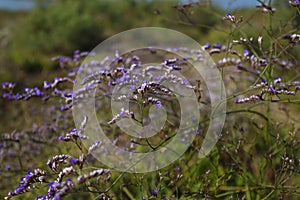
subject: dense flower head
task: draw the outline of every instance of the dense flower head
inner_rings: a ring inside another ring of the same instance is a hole
[[[1,84],[2,88],[2,89],[7,90],[11,90],[15,87],[15,83],[9,82],[4,82]]]
[[[38,182],[41,183],[45,182],[45,178],[44,177],[46,174],[47,173],[43,170],[39,169],[36,169],[32,170],[27,170],[29,171],[25,175],[20,178],[20,183],[18,187],[13,191],[11,190],[6,198],[7,199],[13,196],[27,192],[31,190],[31,186],[35,186],[33,185]]]

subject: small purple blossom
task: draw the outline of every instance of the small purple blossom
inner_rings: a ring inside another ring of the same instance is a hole
[[[206,50],[206,49],[210,49],[211,48],[211,44],[207,43],[202,47]]]
[[[159,108],[161,108],[162,107],[162,103],[159,101],[156,102],[156,107]]]
[[[154,189],[151,191],[151,195],[156,196],[157,196],[157,191],[158,190]]]
[[[135,90],[137,88],[133,85],[130,85],[129,88],[131,90]]]
[[[239,99],[237,97],[235,100],[235,103],[239,103]]]
[[[58,139],[59,140],[64,141],[64,137],[63,136],[59,136]]]
[[[245,51],[244,49],[244,53],[243,51],[245,57],[249,55],[250,53],[250,52],[247,48]]]
[[[213,44],[213,48],[221,49],[222,48],[222,44],[218,43],[214,43],[216,44]]]
[[[25,186],[22,184],[21,184],[15,189],[15,193],[21,193],[25,190]]]
[[[177,166],[173,169],[178,172],[182,169],[178,166]]]
[[[2,88],[2,89],[9,90],[10,90],[14,89],[15,85],[14,83],[10,82],[4,82],[1,84]]]
[[[10,170],[10,165],[6,164],[5,166],[5,170]]]
[[[77,164],[79,161],[77,158],[71,158],[70,160],[70,164],[73,165]]]
[[[272,85],[270,85],[269,90],[271,92],[275,92],[275,90]]]

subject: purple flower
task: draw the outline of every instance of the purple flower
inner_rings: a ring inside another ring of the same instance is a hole
[[[6,164],[5,167],[6,170],[10,170],[10,165]]]
[[[48,89],[48,88],[52,87],[52,84],[46,81],[44,81],[43,89],[44,87],[44,89]]]
[[[181,67],[173,64],[169,65],[173,68],[171,69],[177,70],[181,70]]]
[[[76,133],[77,131],[77,129],[75,128],[73,128],[69,131],[72,133]]]
[[[54,181],[49,183],[49,187],[52,188],[55,183]]]
[[[73,55],[75,56],[79,55],[80,51],[79,50],[75,50]]]
[[[42,195],[41,195],[35,198],[37,199],[34,200],[46,200],[48,198],[46,196]]]
[[[244,49],[244,55],[245,57],[249,55],[250,53],[250,51],[246,49],[245,51]]]
[[[151,193],[153,196],[157,196],[157,190],[155,189],[154,188],[151,192]]]
[[[79,160],[76,158],[71,158],[70,161],[71,166],[72,165],[77,164]]]
[[[3,89],[13,89],[15,86],[15,84],[11,82],[4,82],[1,84]]]
[[[25,191],[25,186],[22,184],[21,184],[16,188],[15,192],[17,193],[21,193],[24,189]]]
[[[221,49],[222,48],[222,44],[218,43],[215,43],[213,46],[213,48]]]
[[[58,139],[59,140],[63,141],[64,139],[64,137],[63,136],[59,136]]]
[[[30,89],[28,88],[24,88],[24,91],[28,93],[30,92]]]
[[[207,43],[202,47],[205,49],[210,49],[211,47],[212,46],[208,43]]]
[[[124,109],[122,109],[119,114],[120,117],[121,115],[121,117],[125,116],[125,112]]]
[[[20,98],[21,100],[22,96],[20,93],[16,93],[15,95],[15,99],[19,100]]]
[[[64,111],[68,109],[66,108],[68,107],[62,106],[60,107],[60,111]]]
[[[23,176],[20,178],[20,182],[24,182],[26,178],[27,177]]]
[[[155,79],[155,80],[160,81],[161,79],[160,75],[159,77],[158,75]]]
[[[179,171],[182,169],[178,166],[177,166],[173,169],[178,172]]]
[[[163,107],[162,106],[161,102],[159,101],[156,102],[156,107],[159,108]]]
[[[41,91],[36,87],[34,89],[37,97],[38,96],[40,96],[38,97],[43,96],[43,92]]]
[[[2,96],[4,97],[2,98],[6,98],[10,100],[12,97],[10,93],[4,92]]]
[[[8,194],[8,196],[10,196],[14,195],[14,193],[11,189]]]
[[[135,90],[136,89],[134,85],[130,85],[130,90]]]
[[[8,82],[4,82],[1,84],[3,89],[4,89],[7,83]]]
[[[112,86],[113,84],[112,80],[111,82],[110,80],[108,83],[108,86]]]
[[[269,90],[270,92],[274,92],[275,90],[272,85],[270,85]]]
[[[299,5],[299,0],[295,0],[293,1],[289,1],[290,5],[295,6],[295,7]]]

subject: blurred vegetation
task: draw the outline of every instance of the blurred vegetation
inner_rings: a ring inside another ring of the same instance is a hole
[[[56,69],[57,66],[50,61],[50,57],[60,54],[69,55],[76,50],[88,51],[110,36],[129,29],[146,26],[153,26],[170,28],[177,30],[186,34],[203,44],[208,42],[223,43],[227,41],[231,31],[233,38],[238,38],[246,34],[251,35],[255,37],[264,32],[265,24],[269,22],[266,16],[258,10],[254,12],[252,9],[241,9],[230,11],[237,16],[243,16],[246,22],[240,29],[238,33],[228,29],[228,26],[221,19],[227,11],[223,11],[215,5],[213,6],[205,1],[199,3],[195,6],[186,6],[184,7],[175,1],[160,1],[156,0],[152,1],[143,0],[117,1],[78,1],[66,0],[52,1],[38,0],[35,8],[29,12],[18,12],[0,11],[0,43],[2,52],[0,62],[1,70],[9,68],[10,70],[0,79],[10,79],[12,74],[8,73],[12,68],[16,69],[20,69],[25,73],[44,72],[46,75],[48,70]],[[292,26],[296,28],[299,26],[299,17],[291,17],[295,14],[286,11],[287,4],[280,1],[276,1],[275,5],[279,4],[278,10],[274,15],[274,23],[273,28],[278,33],[271,37],[278,37]],[[290,24],[280,24],[284,21],[290,21]],[[21,80],[25,76],[20,76]]]
[[[178,11],[179,4],[175,1],[148,1],[144,0],[140,1],[133,0],[129,1],[79,1],[65,0],[55,1],[39,1],[34,9],[28,13],[24,13],[1,11],[3,15],[7,15],[7,17],[1,19],[0,25],[2,31],[9,29],[9,37],[3,39],[8,43],[5,47],[5,54],[15,66],[27,72],[38,72],[55,68],[55,67],[49,60],[50,57],[60,54],[68,55],[78,49],[83,50],[91,50],[102,41],[110,36],[129,29],[146,26],[155,26],[175,29],[185,33],[197,40],[203,40],[217,23],[220,23],[220,16],[211,8],[204,3],[198,7],[193,7],[187,11]],[[11,15],[18,19],[12,22]],[[7,27],[5,23],[14,24]]]

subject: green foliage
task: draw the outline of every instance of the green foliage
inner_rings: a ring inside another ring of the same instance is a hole
[[[104,39],[103,36],[103,29],[101,29],[100,22],[95,16],[98,12],[96,4],[91,1],[88,3],[81,1],[75,1],[65,0],[51,3],[45,7],[38,7],[31,12],[22,27],[22,31],[16,33],[12,49],[12,54],[14,59],[17,64],[25,64],[25,69],[40,69],[44,63],[46,54],[54,55],[59,53],[63,53],[67,54],[77,49],[87,50],[92,48],[94,44],[99,42]]]
[[[214,10],[206,7],[193,7],[183,10],[174,6],[177,2],[169,1],[164,2],[156,1],[77,1],[67,0],[55,1],[38,1],[37,7],[26,17],[25,22],[16,29],[12,41],[11,54],[14,62],[28,72],[39,71],[46,67],[52,66],[49,61],[49,57],[59,54],[69,55],[77,49],[90,51],[103,40],[114,34],[133,28],[147,26],[155,26],[172,28],[187,34],[196,39],[203,38],[209,31],[214,26],[219,22],[220,16],[216,15]]]

